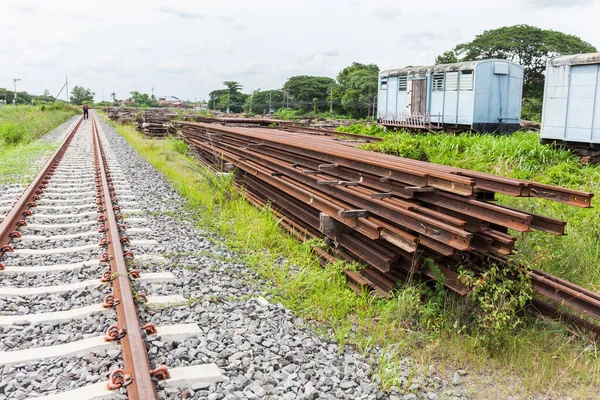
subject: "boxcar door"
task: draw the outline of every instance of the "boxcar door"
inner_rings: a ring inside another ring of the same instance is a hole
[[[565,140],[570,141],[589,142],[592,136],[592,129],[594,121],[594,111],[599,64],[591,64],[589,65],[579,65],[571,66],[570,70],[570,74],[568,98],[568,105]]]
[[[414,115],[425,115],[426,111],[427,93],[427,80],[425,79],[412,80],[411,103],[411,113]]]

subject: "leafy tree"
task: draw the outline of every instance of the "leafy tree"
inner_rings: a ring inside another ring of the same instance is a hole
[[[284,92],[280,89],[262,91],[259,89],[253,92],[251,97],[250,95],[246,101],[245,109],[250,112],[250,105],[251,109],[254,113],[262,113],[265,111],[269,111],[270,105],[276,110],[285,107],[284,100]]]
[[[230,93],[240,92],[243,87],[239,82],[233,81],[226,81],[222,83],[227,87],[227,88]]]
[[[208,108],[211,109],[219,109],[219,105],[221,101],[221,97],[226,96],[227,96],[229,90],[225,89],[218,89],[220,90],[215,90],[210,92],[209,95]]]
[[[88,89],[81,86],[75,86],[71,92],[70,102],[76,105],[81,105],[85,103],[93,103],[95,93]]]
[[[116,99],[116,94],[117,93],[114,92],[110,93],[110,95],[111,99],[112,97],[113,102],[114,102],[118,101]]]
[[[141,93],[137,91],[134,91],[130,92],[131,97],[135,102],[137,106],[144,107],[153,107],[157,106],[156,100],[146,93]]]
[[[365,65],[360,63],[355,62],[338,73],[337,79],[339,86],[339,90],[341,97],[341,104],[346,111],[352,116],[356,118],[364,117],[368,115],[378,91],[378,81],[379,67],[374,64]]]
[[[597,52],[595,47],[576,36],[550,30],[544,30],[530,25],[516,25],[486,31],[476,36],[473,41],[457,45],[453,51],[457,56],[459,61],[479,60],[493,58],[507,59],[521,64],[524,68],[524,92],[526,96],[542,97],[545,67],[548,59],[556,56],[581,53]],[[447,59],[450,52],[446,52],[437,59]]]
[[[328,103],[331,88],[335,86],[336,82],[332,78],[326,77],[310,76],[302,75],[292,77],[284,84],[284,88],[292,101],[296,103],[301,110],[308,111],[313,105],[313,99],[318,99],[318,103],[324,106]]]
[[[449,51],[445,51],[442,55],[437,56],[435,60],[435,64],[446,64],[455,63],[459,62],[459,58],[454,50],[447,50]]]
[[[231,112],[238,113],[242,111],[247,99],[248,95],[241,93],[242,86],[239,82],[233,81],[226,81],[222,83],[226,86],[226,89],[221,89],[210,92],[209,97],[209,109],[217,109],[221,111],[225,111],[229,110]]]
[[[45,89],[43,93],[43,96],[47,96],[46,97],[51,95],[49,90],[47,89]]]

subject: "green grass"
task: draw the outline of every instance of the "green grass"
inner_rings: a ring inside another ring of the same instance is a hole
[[[320,111],[315,113],[314,110],[296,110],[289,108],[279,108],[274,114],[277,118],[285,120],[294,120],[306,118],[323,119],[333,119],[337,120],[346,119],[352,119],[349,115],[345,114],[339,114],[334,112],[331,116],[329,111]]]
[[[20,106],[16,107],[6,106],[0,108],[0,184],[17,182],[28,183],[37,171],[36,164],[42,161],[55,150],[58,144],[37,139],[69,119],[78,112],[75,108],[65,105],[56,106],[40,106],[36,107],[26,106]]]
[[[428,363],[434,365],[434,375],[451,381],[454,369],[460,368],[469,370],[469,392],[479,398],[498,399],[512,395],[517,399],[529,399],[535,394],[544,396],[551,386],[548,399],[567,394],[574,398],[593,398],[600,386],[600,361],[594,347],[589,347],[587,342],[572,336],[560,323],[528,320],[516,330],[499,333],[491,346],[485,334],[472,325],[473,306],[468,299],[458,298],[442,289],[416,285],[399,287],[390,299],[382,299],[365,293],[359,297],[347,288],[342,272],[343,264],[334,264],[323,270],[318,263],[312,247],[319,243],[300,243],[283,232],[270,209],[256,210],[232,189],[230,180],[217,179],[200,167],[186,153],[186,146],[176,139],[154,140],[145,138],[130,126],[114,126],[140,154],[165,175],[177,191],[188,201],[189,215],[201,228],[217,232],[231,249],[238,251],[244,262],[272,285],[271,294],[298,316],[311,320],[316,330],[331,337],[341,345],[352,345],[374,363],[376,377],[383,389],[397,388],[401,392],[407,392],[410,380],[397,375],[398,365],[408,356],[417,368],[427,368]],[[382,355],[375,351],[376,347],[382,348]]]
[[[40,140],[24,145],[12,146],[4,149],[0,149],[0,184],[15,183],[27,184],[31,180],[37,171],[35,163],[41,160],[45,160],[57,147],[59,143],[53,143]]]
[[[67,120],[78,112],[75,108],[61,103],[54,106],[20,106],[16,107],[6,106],[0,108],[0,152],[4,148],[20,144],[27,144],[37,139],[54,128]]]

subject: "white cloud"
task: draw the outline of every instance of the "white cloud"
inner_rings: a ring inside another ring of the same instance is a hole
[[[532,5],[533,7],[538,8],[565,8],[586,7],[592,4],[595,0],[532,0],[530,1],[526,1],[526,5],[528,3]]]
[[[159,64],[156,68],[156,70],[166,73],[173,74],[186,74],[195,70],[194,66],[188,63],[183,61],[170,60]]]
[[[224,14],[222,14],[218,16],[218,20],[219,19],[225,22],[230,23],[234,22],[236,18],[230,15]]]
[[[169,7],[164,6],[160,8],[160,11],[166,14],[177,17],[187,19],[199,19],[204,18],[204,15],[200,13],[184,9]]]
[[[322,56],[327,57],[334,57],[340,54],[340,50],[338,49],[334,49],[326,51],[325,51],[319,54]]]
[[[373,9],[373,14],[377,19],[386,20],[393,20],[403,14],[403,12],[400,8],[396,7],[381,7]]]
[[[133,43],[133,47],[139,50],[146,50],[150,49],[150,45],[144,40],[137,40]]]

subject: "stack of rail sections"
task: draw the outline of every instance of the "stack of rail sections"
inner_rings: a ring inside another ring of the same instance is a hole
[[[260,207],[269,204],[282,219],[281,225],[300,238],[325,238],[331,245],[328,251],[317,249],[324,263],[338,259],[363,263],[370,266],[359,273],[346,271],[349,283],[357,291],[367,287],[385,295],[402,281],[414,276],[436,280],[442,275],[447,288],[462,295],[469,293],[469,288],[459,280],[457,271],[460,266],[483,271],[489,263],[508,264],[506,256],[512,253],[517,239],[508,230],[525,233],[535,229],[554,235],[563,235],[566,223],[555,219],[498,205],[492,202],[496,193],[518,197],[534,197],[585,208],[591,207],[592,194],[573,190],[361,150],[336,140],[333,136],[309,134],[298,130],[229,127],[212,124],[184,122],[180,124],[182,135],[200,160],[215,170],[233,172],[238,186],[249,201]],[[528,271],[535,292],[546,301],[534,300],[538,313],[557,315],[598,331],[588,320],[561,311],[559,305],[600,322],[600,295],[540,271]]]

